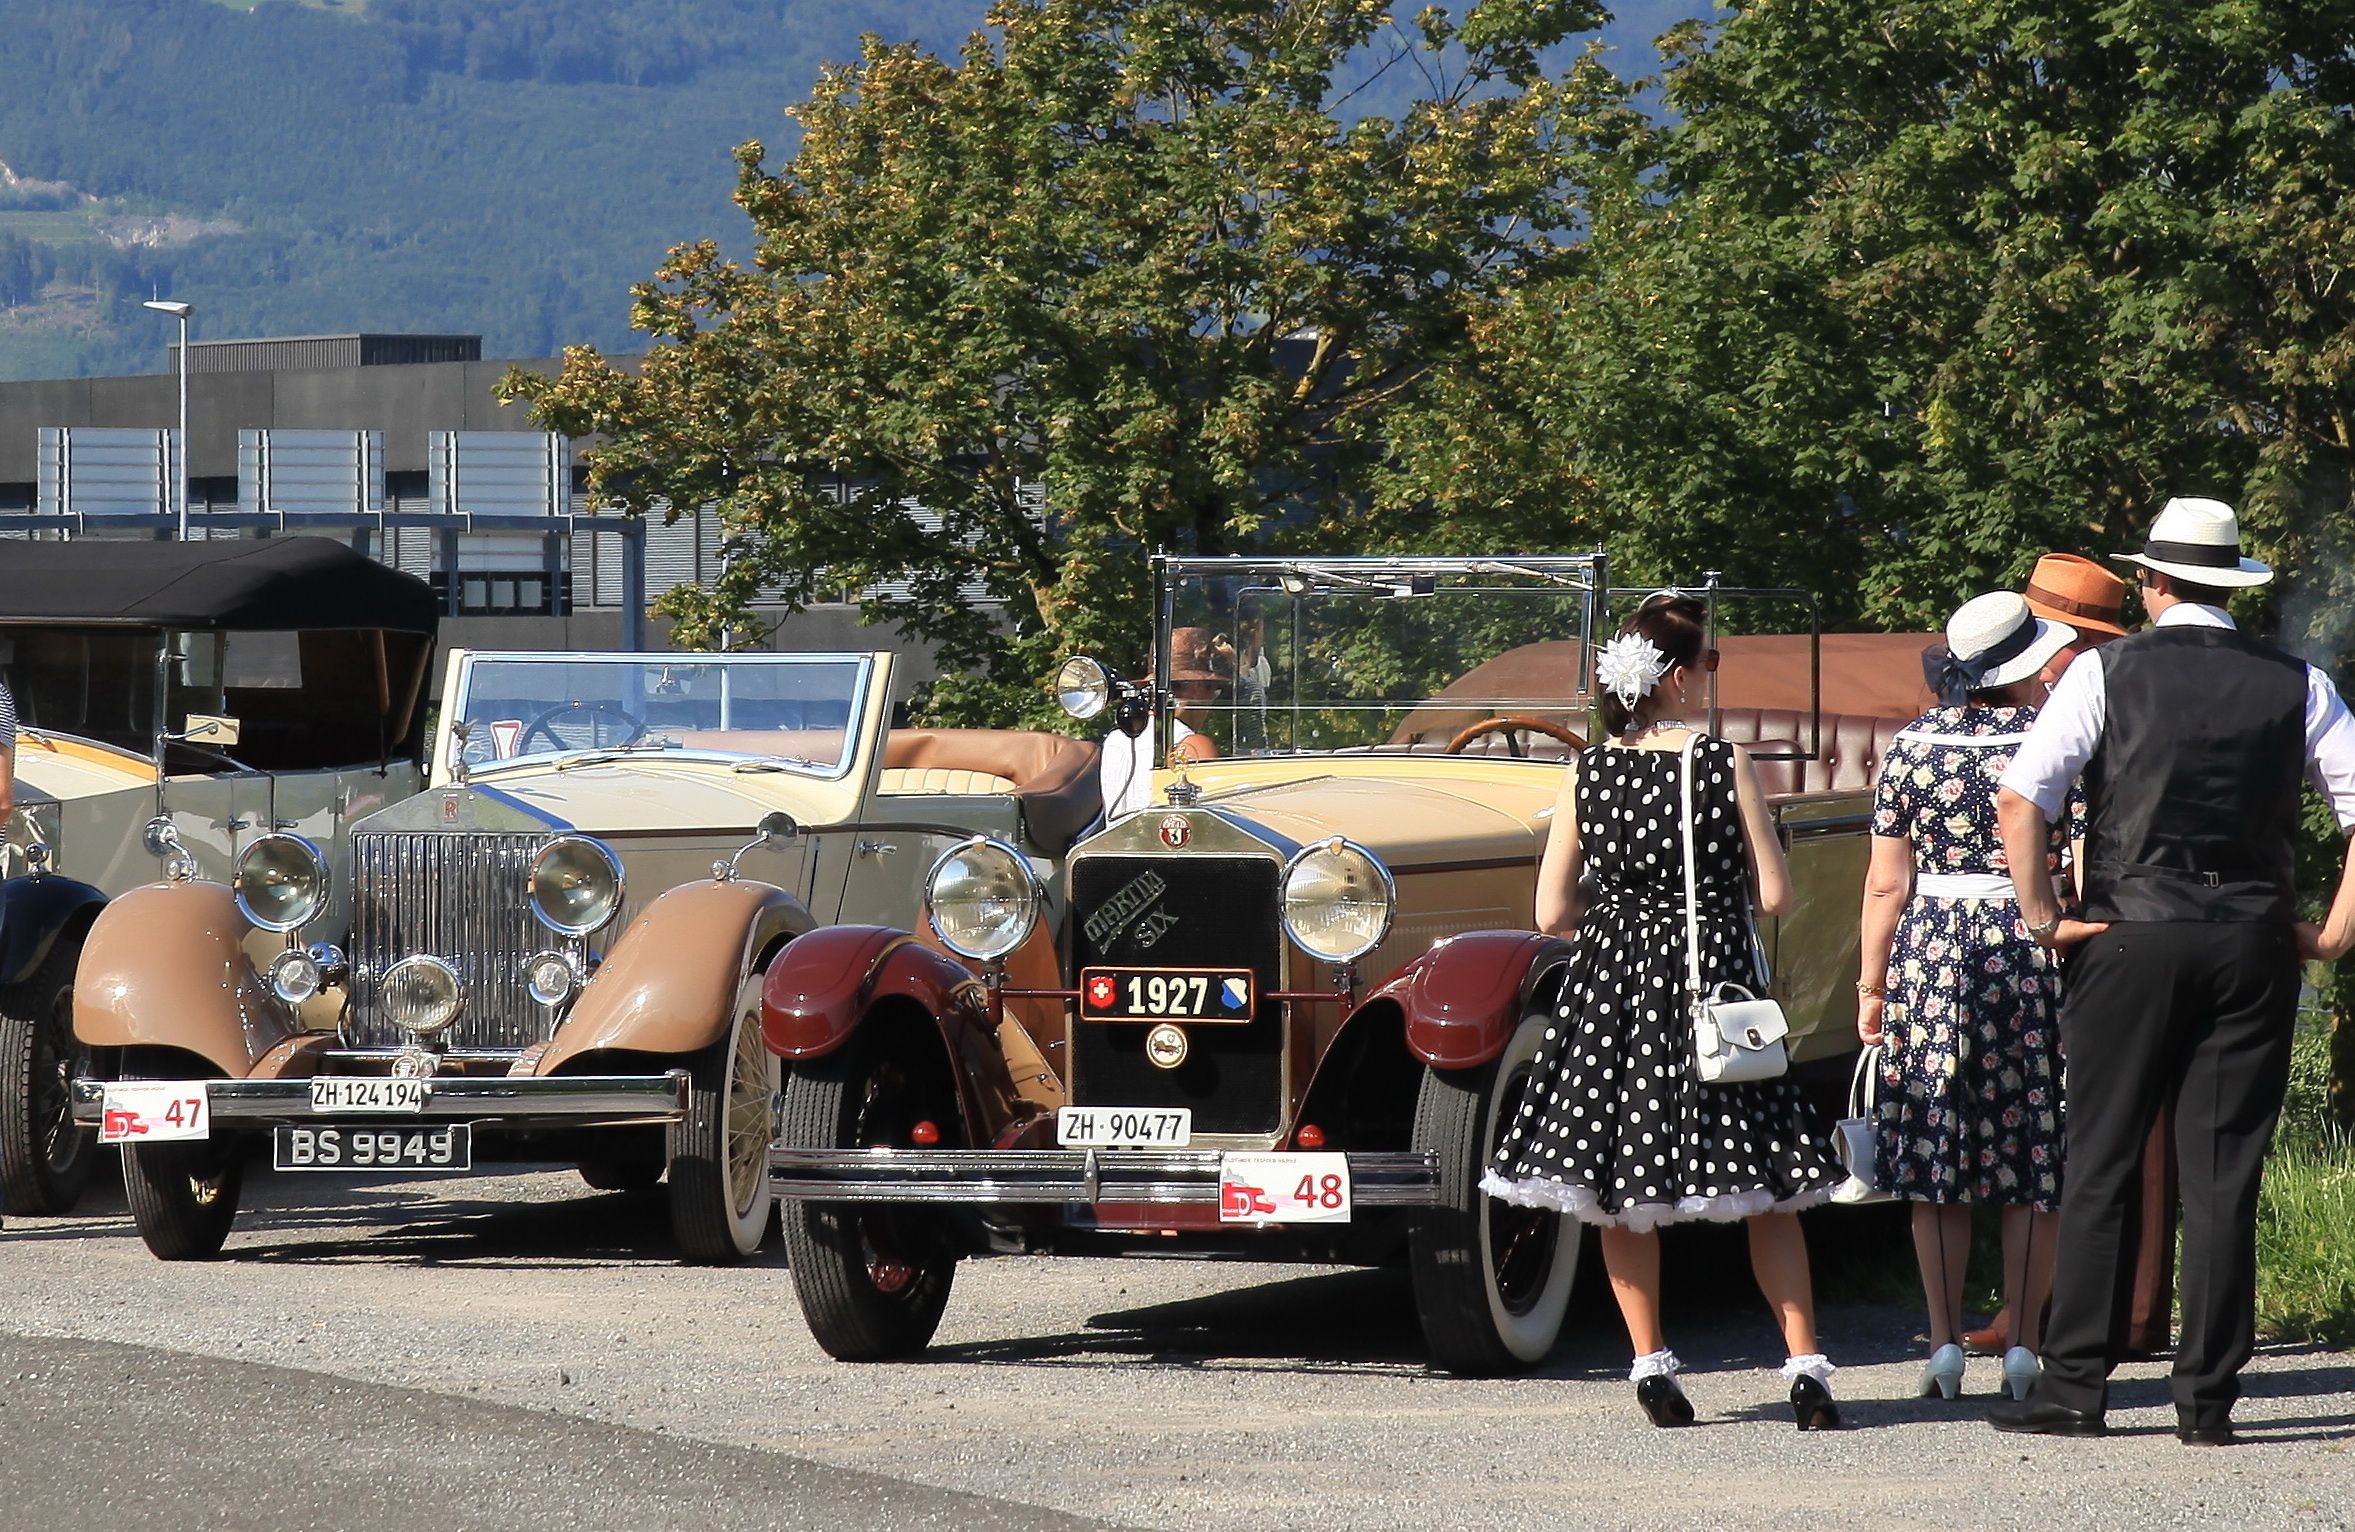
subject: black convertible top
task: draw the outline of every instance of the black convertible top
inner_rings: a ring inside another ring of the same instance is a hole
[[[294,536],[187,543],[79,538],[62,542],[0,541],[0,624],[102,622],[176,628],[234,630],[390,630],[431,635],[437,626],[438,603],[429,586],[326,537]]]

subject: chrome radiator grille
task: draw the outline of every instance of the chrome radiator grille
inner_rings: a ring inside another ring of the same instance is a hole
[[[377,982],[392,964],[412,954],[429,953],[453,964],[465,987],[465,1006],[445,1041],[460,1047],[522,1047],[543,1039],[547,1011],[528,997],[522,973],[524,958],[554,942],[531,915],[526,898],[530,862],[550,836],[536,833],[471,832],[358,834],[353,837],[353,921],[350,957],[356,974],[349,1032],[351,1042],[395,1046],[409,1037],[382,1017]]]

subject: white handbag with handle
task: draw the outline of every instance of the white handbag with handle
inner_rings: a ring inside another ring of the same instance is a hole
[[[1876,1135],[1875,1122],[1882,1052],[1879,1043],[1861,1048],[1852,1082],[1847,1115],[1837,1123],[1839,1156],[1848,1170],[1848,1179],[1832,1191],[1831,1202],[1854,1205],[1893,1200],[1893,1194],[1879,1185],[1875,1177]]]
[[[1787,1021],[1778,1003],[1731,982],[1704,989],[1699,937],[1697,864],[1695,857],[1695,748],[1701,735],[1689,731],[1680,753],[1686,901],[1687,1001],[1693,1027],[1696,1075],[1705,1084],[1727,1084],[1775,1078],[1788,1071]]]

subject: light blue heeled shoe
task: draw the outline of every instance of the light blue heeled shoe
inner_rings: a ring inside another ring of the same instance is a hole
[[[1938,1348],[1930,1357],[1921,1375],[1918,1397],[1928,1398],[1934,1395],[1951,1402],[1959,1397],[1966,1361],[1965,1354],[1958,1344],[1948,1343]]]
[[[2024,1346],[2014,1346],[2005,1353],[2001,1365],[2005,1387],[2015,1401],[2025,1402],[2041,1374],[2040,1361],[2036,1354]]]

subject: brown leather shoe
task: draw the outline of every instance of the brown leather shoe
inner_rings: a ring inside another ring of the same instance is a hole
[[[2009,1326],[2008,1311],[1999,1311],[1985,1326],[1979,1329],[1965,1331],[1961,1338],[1961,1344],[1969,1355],[1995,1357],[2003,1355],[2009,1345]]]

